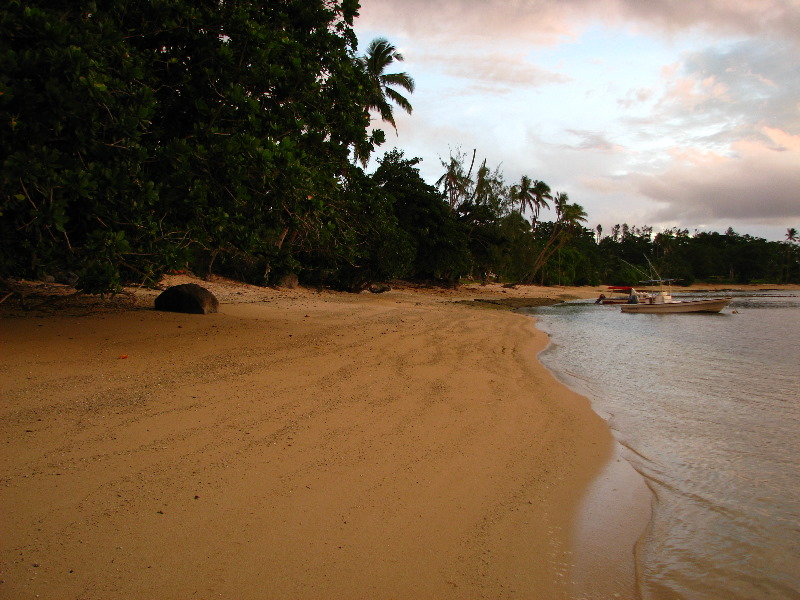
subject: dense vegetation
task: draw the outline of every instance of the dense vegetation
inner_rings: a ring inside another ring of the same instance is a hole
[[[652,265],[665,277],[751,281],[800,281],[797,234],[791,229],[784,243],[735,234],[664,232],[622,225],[607,235],[585,228],[587,213],[564,193],[553,193],[544,182],[526,177],[508,186],[500,172],[459,153],[442,162],[443,177],[433,186],[421,179],[416,159],[389,151],[371,174],[363,167],[385,136],[371,121],[370,113],[394,126],[393,106],[411,112],[411,103],[396,88],[413,93],[413,78],[388,70],[402,58],[386,40],[376,39],[360,57],[352,24],[360,4],[355,0],[214,1],[160,0],[75,1],[67,3],[9,0],[0,14],[0,276],[65,278],[87,293],[115,292],[126,282],[152,283],[172,268],[226,274],[260,284],[272,284],[291,272],[306,282],[359,291],[370,282],[399,277],[455,282],[464,276],[550,284],[631,283]],[[540,221],[541,208],[555,210],[555,221]]]

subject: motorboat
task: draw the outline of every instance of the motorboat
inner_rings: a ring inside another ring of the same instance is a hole
[[[621,305],[621,311],[627,313],[691,313],[695,312],[718,313],[731,301],[731,297],[708,299],[686,300],[665,300],[663,295],[659,293],[652,298],[652,303],[647,302],[643,303]]]
[[[728,297],[705,299],[674,300],[670,292],[662,289],[658,292],[651,294],[643,300],[637,296],[631,295],[628,302],[620,307],[622,312],[629,313],[656,313],[660,314],[677,313],[719,313],[733,298]],[[657,280],[656,282],[663,284],[665,282],[670,283],[670,280]],[[646,284],[655,282],[642,282]]]

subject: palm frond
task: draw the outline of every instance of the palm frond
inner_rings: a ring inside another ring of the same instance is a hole
[[[391,88],[386,88],[386,96],[389,98],[402,109],[409,114],[413,113],[412,112],[412,107],[409,101],[403,96]]]
[[[401,88],[413,93],[415,86],[413,78],[406,73],[386,73],[387,68],[396,61],[401,62],[405,59],[390,42],[384,38],[374,38],[368,47],[366,55],[357,59],[358,63],[369,79],[373,89],[369,92],[371,97],[366,106],[367,110],[377,111],[381,118],[397,129],[390,101],[408,113],[412,113],[412,107],[408,99],[398,92],[392,86]]]
[[[413,78],[406,73],[393,73],[391,74],[386,74],[381,76],[380,80],[383,86],[393,85],[401,87],[408,91],[413,93],[415,88],[415,83]]]

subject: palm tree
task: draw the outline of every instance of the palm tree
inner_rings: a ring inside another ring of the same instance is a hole
[[[561,220],[562,224],[566,230],[572,233],[586,221],[588,216],[584,208],[578,204],[574,203],[572,204],[565,204],[561,210]]]
[[[587,214],[584,207],[576,203],[570,203],[567,193],[556,193],[554,201],[557,217],[550,234],[534,263],[533,269],[525,278],[528,282],[532,281],[552,255],[563,246],[572,236],[581,223],[587,221]]]
[[[533,226],[538,219],[541,207],[549,208],[549,205],[546,200],[553,200],[550,187],[544,181],[534,180],[532,190],[535,200],[533,209],[535,210],[531,221]]]
[[[384,38],[376,38],[370,43],[365,56],[358,58],[359,62],[370,80],[369,100],[366,109],[377,111],[383,120],[389,123],[397,130],[393,112],[392,102],[411,115],[412,107],[408,99],[391,86],[400,87],[413,94],[415,86],[413,78],[406,73],[386,73],[387,68],[395,62],[402,62],[404,58],[391,43]]]
[[[473,201],[479,204],[484,204],[488,202],[492,195],[492,185],[494,182],[491,171],[487,165],[485,158],[483,162],[476,172],[476,178],[472,198]]]
[[[512,202],[519,205],[519,211],[521,215],[525,210],[531,210],[531,224],[534,228],[542,207],[549,208],[548,200],[552,200],[551,189],[545,182],[537,180],[531,180],[527,175],[523,175],[520,180],[520,183],[512,186],[510,192]]]
[[[568,205],[569,199],[567,193],[557,192],[554,199],[554,206],[556,213],[557,218],[557,222],[561,222],[562,216]]]
[[[455,157],[451,152],[449,164],[440,159],[442,165],[445,169],[445,173],[437,180],[436,185],[442,188],[448,197],[450,209],[453,210],[466,199],[473,184],[471,177],[472,168],[474,164],[476,150],[474,150],[468,173],[464,171],[464,159],[467,157],[457,150]]]
[[[510,190],[510,198],[513,204],[519,204],[519,211],[521,215],[527,208],[534,212],[535,198],[532,189],[532,181],[527,175],[523,175],[520,180],[520,183],[512,186]]]
[[[792,263],[793,263],[792,256],[797,254],[794,244],[798,241],[798,232],[796,228],[792,227],[787,229],[786,238],[786,273],[784,281],[791,281]],[[795,265],[797,261],[795,257]]]

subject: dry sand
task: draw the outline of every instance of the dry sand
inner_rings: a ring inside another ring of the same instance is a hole
[[[643,485],[617,455],[609,428],[584,399],[558,383],[534,358],[548,341],[528,317],[505,311],[476,309],[475,297],[596,297],[601,289],[466,287],[449,291],[402,288],[378,295],[253,288],[219,280],[203,283],[223,301],[219,314],[200,316],[150,311],[156,291],[139,291],[100,306],[51,301],[23,314],[10,308],[0,319],[0,431],[2,438],[0,505],[0,598],[105,599],[421,599],[634,597],[632,547],[648,516]]]

